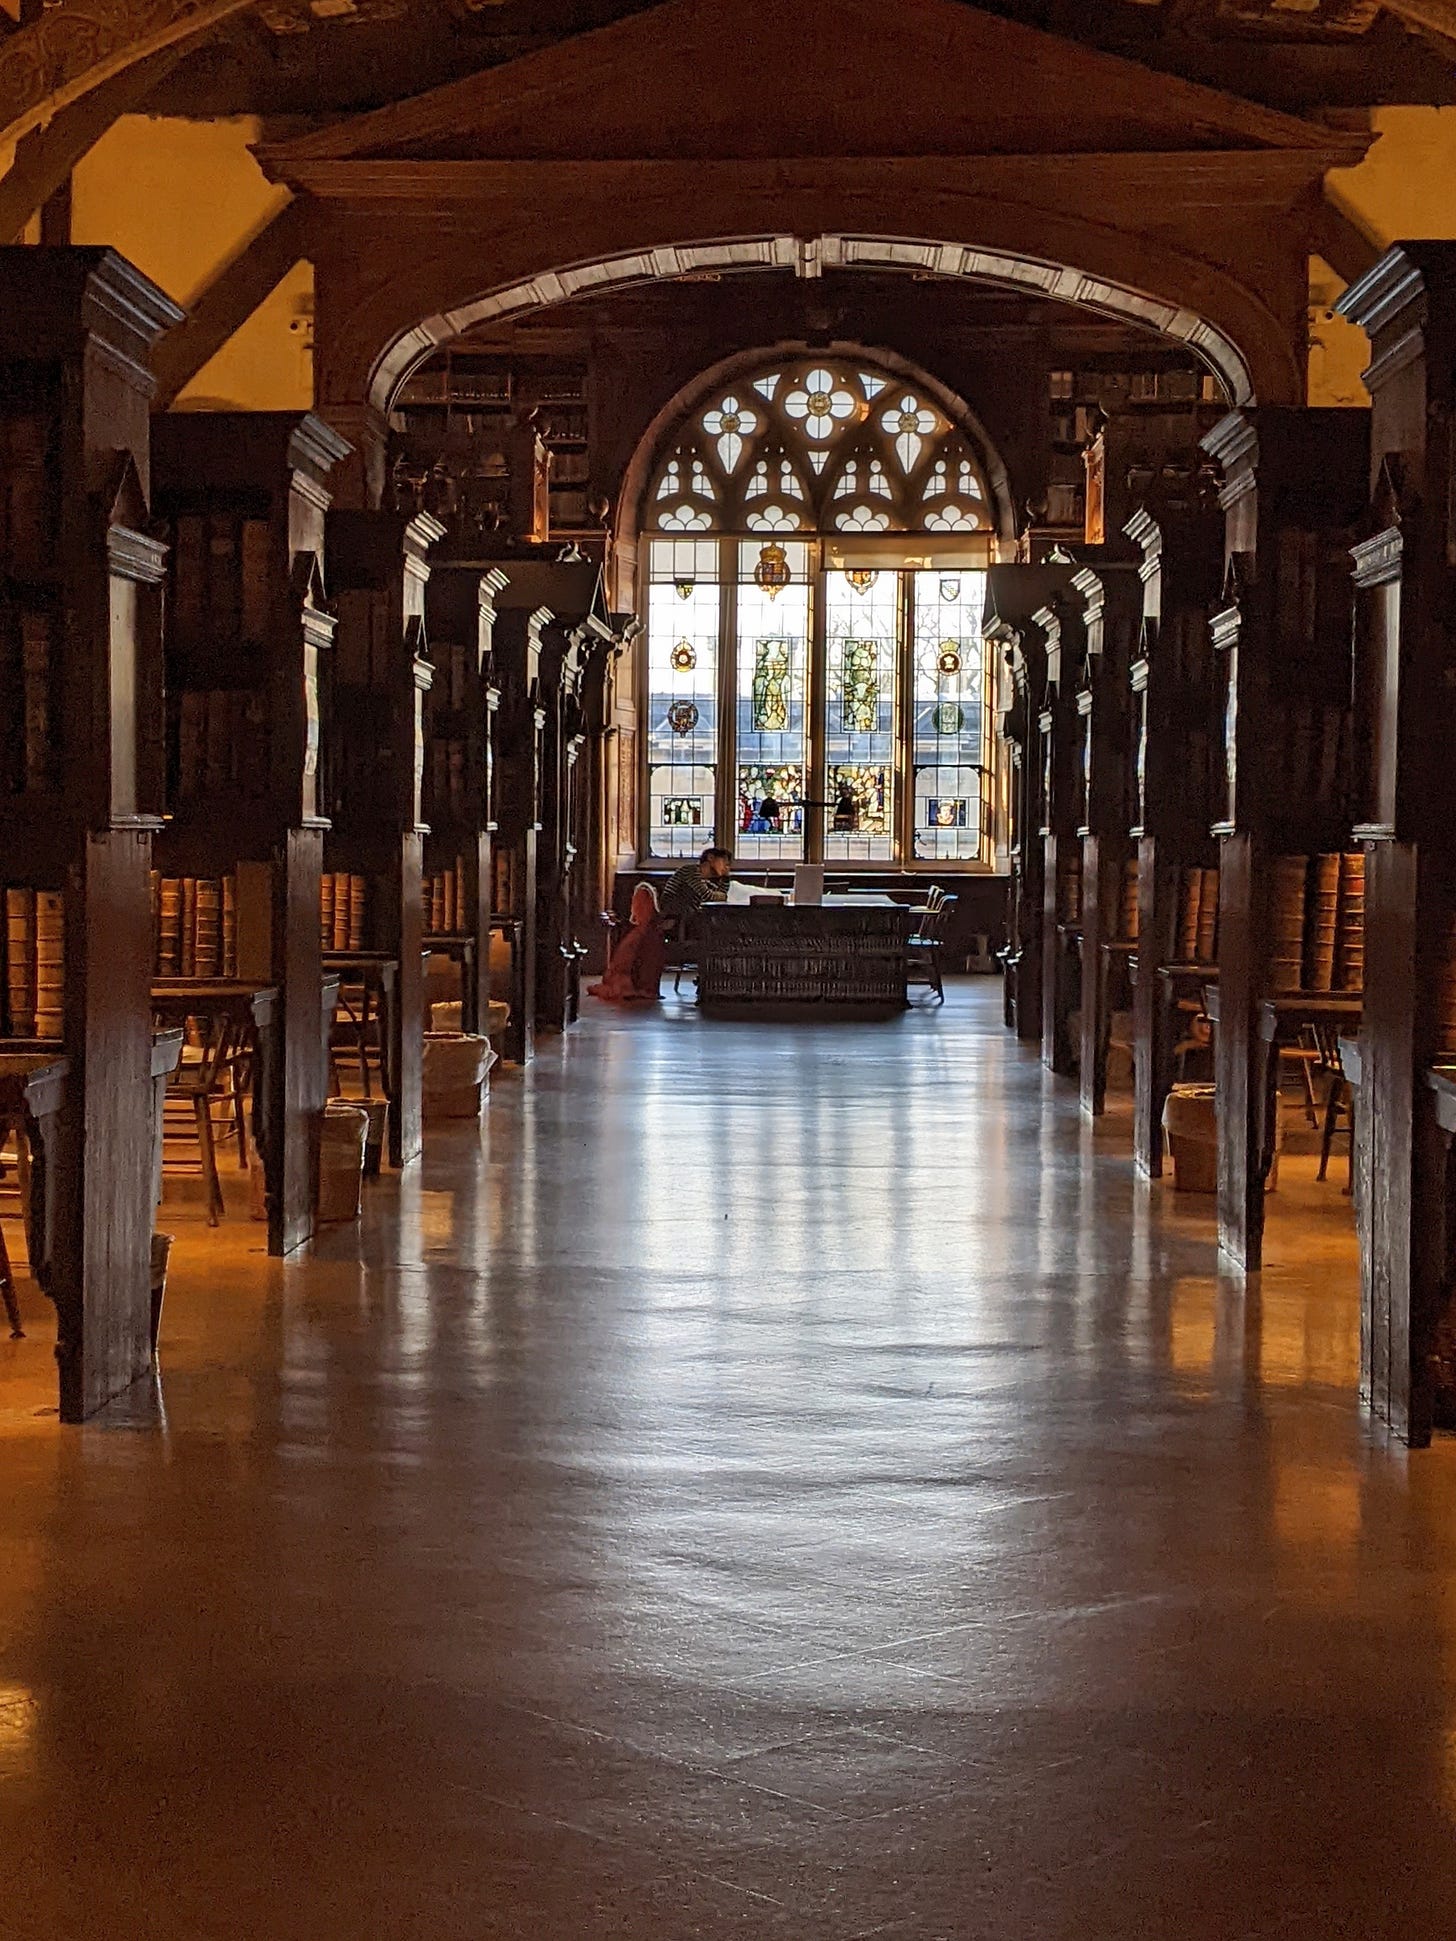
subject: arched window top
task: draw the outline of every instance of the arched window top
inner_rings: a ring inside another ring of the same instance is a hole
[[[696,410],[663,454],[648,499],[647,526],[657,531],[976,531],[990,527],[990,497],[978,458],[966,437],[918,384],[851,360],[808,355],[727,385]]]

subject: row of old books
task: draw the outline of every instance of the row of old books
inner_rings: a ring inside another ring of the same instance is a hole
[[[427,744],[429,782],[431,791],[430,814],[432,820],[439,820],[445,811],[464,816],[467,806],[467,744],[462,740],[436,738]]]
[[[1343,704],[1287,703],[1284,712],[1284,743],[1280,756],[1284,787],[1289,801],[1320,805],[1333,813],[1339,810],[1344,800],[1349,767],[1349,711]]]
[[[64,893],[21,887],[5,888],[5,1029],[8,1037],[60,1039],[64,1033]]]
[[[1136,858],[1125,862],[1122,883],[1119,935],[1123,941],[1136,942],[1139,934],[1139,865]]]
[[[55,621],[50,611],[22,610],[18,615],[8,645],[8,684],[13,698],[6,712],[20,724],[19,746],[12,755],[17,767],[12,772],[13,785],[20,791],[42,790],[55,786],[59,776],[59,728],[61,712],[56,691],[57,666],[53,648]]]
[[[181,695],[179,708],[177,785],[181,799],[216,793],[258,795],[266,788],[269,769],[268,699],[261,690],[231,689],[227,690],[187,690]]]
[[[1082,915],[1082,857],[1080,848],[1059,848],[1056,872],[1056,903],[1058,922],[1073,925],[1080,923]]]
[[[1213,964],[1217,961],[1219,874],[1218,868],[1189,867],[1182,871],[1176,950],[1177,961],[1184,963]]]
[[[19,580],[41,580],[51,573],[56,554],[56,525],[58,509],[55,494],[56,471],[50,449],[53,422],[50,412],[8,412],[0,415],[0,569]]]
[[[446,711],[461,712],[469,706],[468,679],[470,667],[470,650],[461,644],[431,642],[430,655],[434,672],[426,704],[428,714]]]
[[[435,934],[449,934],[465,929],[467,916],[463,860],[458,860],[450,869],[426,875],[424,882],[424,911],[426,931]]]
[[[367,927],[367,879],[362,875],[345,871],[327,872],[321,878],[320,899],[321,943],[324,951],[360,951],[366,947]]]
[[[1269,987],[1273,993],[1355,991],[1363,989],[1364,924],[1364,857],[1358,852],[1276,857],[1273,870],[1272,935]]]
[[[172,615],[179,639],[188,646],[232,644],[241,639],[260,643],[267,637],[270,613],[270,528],[265,520],[244,518],[228,512],[179,516],[173,532],[172,583]]]
[[[161,977],[226,978],[237,976],[237,884],[232,873],[215,879],[192,876],[167,876],[152,872],[152,894],[156,974]]]
[[[1438,1058],[1443,1062],[1456,1061],[1456,916],[1453,916],[1447,927],[1439,984],[1437,990],[1437,1044]]]

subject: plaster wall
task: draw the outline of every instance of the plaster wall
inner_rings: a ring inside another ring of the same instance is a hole
[[[1456,108],[1393,107],[1374,110],[1371,120],[1379,137],[1358,167],[1331,171],[1326,181],[1330,201],[1382,247],[1399,240],[1456,239]],[[1334,314],[1331,305],[1345,283],[1322,259],[1314,258],[1311,268],[1311,347],[1309,389],[1311,405],[1369,405],[1360,374],[1369,362],[1369,346],[1363,332]]]
[[[191,305],[250,238],[289,201],[289,192],[266,181],[248,149],[259,133],[259,122],[249,116],[207,123],[133,115],[120,118],[79,166],[73,180],[72,237],[77,244],[113,244],[185,308]],[[311,265],[298,265],[180,394],[177,409],[305,410],[313,401],[311,330],[313,279]]]

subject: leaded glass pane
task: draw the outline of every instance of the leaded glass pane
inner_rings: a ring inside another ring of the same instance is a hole
[[[803,859],[807,736],[807,680],[810,615],[807,546],[789,541],[781,547],[790,578],[781,588],[762,584],[767,549],[751,543],[741,547],[736,650],[737,699],[736,852],[742,858],[790,861]]]
[[[912,756],[914,803],[914,857],[922,860],[975,861],[980,854],[983,669],[981,629],[985,576],[981,571],[921,572],[913,576]]]
[[[655,541],[651,543],[647,612],[647,750],[649,778],[650,852],[656,857],[685,857],[695,854],[713,839],[717,743],[717,676],[721,608],[716,543]]]
[[[825,857],[830,861],[890,861],[894,855],[893,816],[895,749],[895,690],[900,628],[900,574],[886,571],[866,574],[826,573],[824,580],[827,660]]]

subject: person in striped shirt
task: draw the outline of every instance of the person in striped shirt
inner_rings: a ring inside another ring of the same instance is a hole
[[[682,866],[668,879],[660,899],[663,915],[677,918],[685,926],[706,902],[726,902],[728,881],[731,873],[731,858],[727,850],[717,847],[707,847],[697,859]]]

